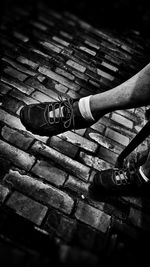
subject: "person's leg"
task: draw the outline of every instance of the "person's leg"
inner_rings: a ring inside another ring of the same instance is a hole
[[[149,64],[138,73],[130,79],[113,89],[116,91],[115,95],[113,90],[110,91],[111,94],[107,97],[108,105],[106,102],[103,110],[107,110],[109,112],[113,111],[119,108],[120,109],[137,107],[142,106],[149,104],[150,98],[150,89],[149,85],[150,77],[150,64]],[[135,165],[131,165],[124,169],[114,168],[107,170],[102,171],[96,174],[93,181],[94,185],[98,186],[106,190],[113,191],[119,191],[138,188],[146,184],[150,182],[150,153],[146,152],[146,156],[141,160],[143,166]],[[98,96],[97,99],[94,95],[95,99],[95,111],[96,109],[96,101],[98,101]],[[108,101],[111,101],[112,105],[111,107]],[[145,163],[143,163],[143,159],[145,160]],[[122,95],[121,92],[121,87],[122,89]],[[116,103],[115,101],[116,98]]]
[[[103,93],[94,95],[91,96],[91,102],[90,100],[92,114],[96,118],[98,118],[104,114],[120,109],[127,109],[132,108],[149,105],[150,103],[150,64],[148,64],[140,71],[135,75],[128,80],[116,87]]]
[[[130,190],[144,189],[144,190],[149,188],[150,186],[150,148],[146,148],[148,149],[142,152],[139,152],[133,156],[133,155],[129,156],[124,162],[124,166],[120,168],[121,167],[116,167],[104,170],[100,172],[97,172],[94,177],[93,182],[94,187],[101,189],[105,191],[122,193],[123,192],[129,193]]]
[[[23,108],[20,113],[20,117],[22,122],[27,129],[32,132],[36,134],[48,136],[55,135],[74,128],[74,129],[85,128],[90,126],[107,113],[120,109],[126,109],[148,105],[150,104],[150,64],[148,64],[140,71],[128,80],[116,87],[103,93],[93,95],[71,102],[70,100],[50,103],[44,103],[32,105],[28,105]]]

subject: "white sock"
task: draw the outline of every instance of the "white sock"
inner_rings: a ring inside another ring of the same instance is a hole
[[[149,180],[143,172],[141,167],[140,165],[139,171],[142,177],[146,182],[150,181],[150,178]]]
[[[84,97],[79,100],[79,104],[77,105],[79,105],[79,109],[81,114],[84,119],[85,117],[85,120],[90,121],[95,121],[95,120],[91,112],[90,104],[90,100],[91,94],[90,96]]]

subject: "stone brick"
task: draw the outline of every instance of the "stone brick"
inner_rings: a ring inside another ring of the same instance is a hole
[[[85,40],[84,43],[95,49],[99,50],[100,46],[98,43],[99,42],[94,41],[96,40],[90,39],[89,40]]]
[[[79,46],[79,49],[93,56],[97,55],[96,54],[96,52],[88,48],[83,46]]]
[[[14,147],[15,146],[10,145],[7,143],[1,140],[0,141],[0,153],[1,153],[9,160],[15,165],[25,170],[29,171],[34,163],[35,162],[35,158],[29,154],[19,149]]]
[[[40,41],[40,44],[46,48],[47,49],[49,49],[57,53],[60,53],[61,52],[61,48],[60,48],[57,46],[49,42],[44,41]]]
[[[62,76],[59,75],[45,67],[39,67],[39,72],[58,82],[71,89],[71,90],[75,90],[75,91],[80,89],[80,86],[76,84],[71,81],[70,81]]]
[[[110,54],[105,54],[104,59],[108,60],[110,63],[115,64],[118,66],[119,66],[123,63],[122,62],[119,58],[117,58]]]
[[[133,122],[130,120],[118,114],[114,113],[112,113],[112,118],[111,119],[124,126],[131,129],[133,128]]]
[[[44,85],[34,78],[30,78],[28,79],[27,79],[25,83],[30,86],[36,89],[42,93],[40,94],[46,94],[44,95],[51,97],[49,98],[54,98],[55,100],[58,99],[58,93],[56,91],[52,90],[51,89],[44,86]]]
[[[76,193],[82,198],[83,198],[88,195],[89,183],[85,182],[82,181],[73,176],[69,175],[69,177],[65,183],[64,186],[64,188],[70,189],[72,191]]]
[[[118,154],[115,153],[106,148],[102,147],[100,147],[100,148],[97,155],[102,159],[105,161],[106,161],[114,165],[115,165],[116,161],[118,157]]]
[[[32,68],[35,69],[37,69],[38,65],[38,64],[29,59],[22,56],[18,56],[20,57],[17,57],[17,61]]]
[[[8,195],[9,195],[10,191],[8,188],[0,184],[0,203],[3,203]]]
[[[11,162],[1,155],[0,156],[0,179],[3,179],[4,175],[8,172],[11,167]]]
[[[11,78],[11,79],[7,77],[8,78],[4,77],[1,77],[1,81],[2,81],[7,84],[8,84],[13,87],[26,94],[29,95],[34,91],[34,88],[30,87],[31,86],[26,85],[23,83],[16,81]]]
[[[112,44],[106,41],[102,41],[101,44],[103,47],[104,50],[105,48],[106,53],[110,53],[111,54],[115,57],[117,57],[122,60],[131,60],[131,55],[130,55],[124,51],[122,50],[121,52],[116,45],[117,44],[112,45]],[[110,39],[109,40],[110,42]],[[114,40],[113,41],[114,43]]]
[[[44,229],[46,229],[46,231],[50,232],[53,230],[58,234],[56,235],[65,241],[65,242],[69,242],[72,240],[75,228],[76,228],[76,220],[68,218],[69,217],[65,216],[61,213],[53,209],[50,209],[44,226]]]
[[[128,237],[133,240],[139,241],[140,234],[139,229],[135,227],[132,225],[128,224],[125,222],[117,218],[113,217],[112,218],[112,228],[118,231],[122,234],[127,236]]]
[[[47,217],[44,224],[44,228],[46,231],[52,233],[50,232],[55,231],[56,234],[56,231],[59,231],[61,217],[65,216],[59,211],[51,207],[48,212]]]
[[[18,90],[17,89],[13,89],[9,94],[11,96],[19,100],[24,102],[24,103],[28,105],[30,104],[34,104],[39,103],[39,101],[35,99],[24,94]]]
[[[123,135],[108,128],[106,130],[105,136],[106,134],[106,138],[107,137],[125,146],[127,146],[129,143],[129,138]]]
[[[122,47],[121,48],[126,51],[133,55],[134,52],[135,54],[135,48],[134,50],[130,47],[125,44],[124,44],[120,46]]]
[[[2,129],[1,134],[4,139],[5,140],[17,147],[23,150],[27,150],[33,141],[34,140],[31,136],[26,133],[27,134],[23,134],[18,131],[13,129],[6,126],[5,125]]]
[[[150,221],[150,215],[147,214],[143,212],[142,211],[131,207],[130,210],[129,216],[128,218],[128,222],[131,222],[129,223],[144,230],[149,232],[150,231],[149,227]]]
[[[97,69],[97,74],[111,81],[115,80],[113,79],[115,78],[111,75],[99,69]]]
[[[105,126],[98,122],[94,124],[90,127],[93,129],[99,132],[99,133],[103,133],[105,129]]]
[[[86,69],[86,74],[94,80],[98,82],[98,88],[100,88],[100,84],[99,81],[100,83],[100,78],[98,74],[94,73],[93,71],[87,70]],[[91,81],[90,79],[89,83]]]
[[[83,88],[83,89],[80,90],[80,98],[83,97],[87,96],[89,94],[89,90],[88,92],[87,90]]]
[[[79,135],[83,136],[85,134],[86,130],[86,128],[84,129],[79,129],[75,130],[75,134],[76,133]]]
[[[88,82],[86,82],[86,81],[79,78],[75,78],[75,83],[79,85],[80,85],[82,92],[84,90],[85,91],[86,89],[86,95],[90,95],[88,94],[92,93],[92,91],[93,87],[92,89]]]
[[[52,102],[57,101],[55,100],[47,95],[46,95],[43,93],[38,91],[34,91],[31,95],[33,98],[40,102]]]
[[[35,142],[31,149],[34,153],[40,154],[52,160],[57,162],[58,165],[62,166],[65,170],[81,179],[86,180],[88,180],[89,176],[90,168],[87,167],[77,161],[70,158],[71,157],[66,156],[59,152],[39,142]]]
[[[72,246],[74,247],[65,244],[61,244],[60,247],[59,255],[61,262],[68,266],[81,266],[86,265],[91,267],[92,266],[98,266],[99,261],[97,256],[87,250],[84,249],[77,246]]]
[[[73,49],[72,49],[68,47],[63,47],[63,51],[62,49],[61,53],[63,56],[68,58],[69,57],[73,54]]]
[[[79,71],[81,71],[82,70],[82,73],[85,72],[86,69],[88,69],[92,71],[96,70],[95,69],[95,67],[91,64],[89,64],[89,57],[91,56],[83,51],[75,49],[75,52],[74,53],[70,58],[71,61],[76,64],[76,63],[80,65],[78,66],[82,66],[82,69],[78,68]],[[86,68],[85,71],[83,68]],[[75,67],[77,67],[76,65]]]
[[[86,153],[81,151],[79,155],[80,161],[87,165],[88,166],[93,168],[99,171],[107,169],[113,167],[113,165],[109,163],[106,162],[98,157],[90,155]]]
[[[28,37],[25,35],[17,31],[14,31],[13,33],[14,37],[15,37],[20,40],[26,43],[27,42],[29,41],[29,37]]]
[[[54,26],[54,22],[49,19],[49,17],[47,20],[47,18],[44,13],[44,16],[41,14],[40,13],[38,17],[39,19],[39,20],[43,22],[45,24],[51,27],[52,26]]]
[[[44,75],[41,74],[36,77],[38,81],[42,83],[43,82],[47,79],[46,78]]]
[[[3,38],[5,37],[1,38],[0,43],[1,41],[1,44],[7,48],[11,48],[12,50],[15,49],[15,45],[11,42],[5,38]]]
[[[74,99],[78,99],[81,98],[80,93],[79,95],[76,91],[70,90],[67,92],[67,95]]]
[[[106,68],[111,70],[115,72],[119,71],[118,70],[118,68],[111,64],[104,61],[100,64],[105,67],[106,67]]]
[[[69,60],[65,63],[68,65],[77,70],[81,72],[85,72],[86,69],[87,68],[74,61],[70,60]]]
[[[5,57],[6,58],[2,58],[2,60],[8,63],[14,68],[19,71],[25,73],[29,75],[34,76],[37,74],[35,71],[29,69],[29,67],[27,68],[24,66],[10,59]],[[12,74],[11,76],[13,76]]]
[[[120,145],[119,147],[119,144],[114,141],[110,139],[105,136],[102,135],[97,132],[91,131],[93,130],[88,130],[86,133],[86,137],[87,135],[89,139],[90,138],[94,141],[98,143],[100,145],[116,153],[121,153],[123,149]]]
[[[99,89],[96,89],[100,91],[98,93],[105,91],[101,88],[101,84],[97,82],[94,80],[90,79],[89,82],[89,84]],[[94,79],[95,79],[95,78],[94,77]],[[95,91],[95,93],[96,93],[96,92]]]
[[[136,112],[136,109],[127,109],[129,110],[125,109],[127,110],[116,110],[115,113],[117,113],[132,121],[136,124],[139,124],[141,121],[141,115],[140,117],[136,114],[135,110]]]
[[[107,90],[111,89],[111,88],[116,86],[117,84],[112,81],[111,81],[105,77],[101,76],[100,81],[100,89],[101,87],[104,91]]]
[[[49,207],[53,207],[67,214],[70,214],[74,205],[74,201],[73,200],[69,195],[62,191],[38,180],[26,175],[21,175],[19,172],[15,171],[10,171],[8,175],[5,176],[5,182],[12,185],[15,189],[31,197],[37,201],[41,202],[45,205]]]
[[[3,50],[3,55],[10,57],[15,59],[16,57],[17,55],[18,57],[18,52],[13,49],[9,47],[6,47],[5,45],[5,50]]]
[[[118,125],[120,124],[116,123],[108,117],[106,115],[102,117],[100,121],[102,125],[103,124],[106,128],[112,128],[110,129],[120,133],[121,134],[127,137],[132,139],[133,138],[134,138],[136,134],[133,132],[134,131],[130,129],[123,126],[124,125]]]
[[[58,236],[60,236],[66,243],[67,241],[67,243],[72,241],[76,226],[76,221],[65,216],[61,216],[60,220],[60,224],[58,228],[58,233],[57,231]]]
[[[144,127],[138,126],[134,126],[134,129],[136,132],[137,133]]]
[[[65,93],[63,94],[67,93],[68,89],[67,87],[61,84],[57,84],[56,82],[55,87],[55,88],[58,92],[59,95],[59,91],[61,93]],[[75,91],[72,92],[77,93]]]
[[[117,203],[113,203],[113,201],[109,203],[105,202],[104,208],[103,210],[108,214],[116,218],[118,218],[124,221],[125,221],[128,216],[129,212],[129,205],[126,205],[128,204],[124,202],[124,203],[120,201],[120,198],[119,200],[118,198]]]
[[[111,217],[107,214],[87,204],[83,202],[79,201],[75,215],[77,219],[87,224],[100,231],[104,233],[106,233],[110,225]]]
[[[41,22],[35,21],[30,21],[30,24],[39,29],[43,31],[46,31],[47,30],[47,26],[43,25]]]
[[[76,230],[74,234],[74,237],[73,242],[76,246],[81,247],[89,251],[93,250],[94,249],[95,251],[95,241],[97,232],[93,229],[87,225],[83,224],[79,222],[77,224]]]
[[[82,28],[89,31],[92,30],[92,26],[88,23],[82,20],[77,18],[77,19],[79,23]]]
[[[14,10],[17,16],[15,17],[18,17],[18,15],[21,15],[24,17],[29,15],[28,11],[24,8],[20,6],[14,6]],[[18,14],[18,13],[19,13],[20,14]]]
[[[19,109],[22,105],[23,107],[23,102],[21,102],[21,101],[9,96],[10,97],[6,96],[4,99],[3,97],[2,106],[3,107],[7,110],[13,113],[16,113]]]
[[[69,43],[60,38],[56,36],[53,36],[52,39],[58,43],[59,43],[64,46],[68,47],[69,45]]]
[[[10,76],[11,76],[19,80],[20,81],[24,81],[27,77],[28,76],[20,72],[19,71],[12,68],[8,66],[8,68],[7,66],[4,70],[4,72]]]
[[[70,40],[74,39],[72,38],[74,37],[70,34],[64,31],[65,30],[60,30],[59,34],[60,32],[60,36],[61,35],[66,38]]]
[[[39,161],[37,161],[37,162],[31,170],[32,174],[33,173],[41,178],[42,178],[50,183],[55,184],[53,185],[61,186],[65,182],[67,175],[64,171],[63,171],[43,160]]]
[[[0,109],[0,121],[5,123],[11,127],[21,130],[25,130],[24,126],[21,124],[20,119],[10,114],[2,109]]]
[[[98,145],[96,143],[89,140],[81,136],[74,133],[74,132],[69,131],[64,133],[63,133],[59,135],[57,136],[59,136],[63,139],[73,144],[78,147],[82,148],[90,152],[96,152],[96,151],[98,147]]]
[[[133,196],[123,196],[122,198],[129,204],[139,209],[145,208],[149,207],[150,203],[150,200],[144,198],[144,208],[143,205],[143,197],[141,196],[137,197]]]
[[[1,94],[5,94],[4,95],[11,91],[13,89],[11,87],[1,82],[0,83],[0,90]]]
[[[76,76],[76,77],[85,81],[88,81],[89,77],[84,73],[80,72],[76,70],[71,70],[72,74]]]
[[[78,151],[78,148],[70,143],[63,140],[56,136],[52,136],[54,137],[51,137],[49,145],[60,152],[72,158],[74,158]]]
[[[15,212],[28,220],[36,224],[37,225],[41,225],[42,222],[47,212],[48,208],[41,204],[33,200],[18,192],[14,192],[10,197],[6,203],[7,206],[14,210],[15,210]]]
[[[5,123],[11,127],[12,127],[18,130],[23,130],[21,131],[27,132],[36,139],[41,141],[45,143],[47,141],[48,137],[41,136],[35,135],[31,135],[31,133],[27,131],[23,125],[22,124],[19,118],[16,117],[12,115],[1,109],[0,110],[0,121]]]
[[[41,56],[46,60],[47,60],[52,58],[53,57],[43,52],[38,49],[34,48],[31,48],[30,50],[39,56]],[[38,57],[38,62],[40,60]]]
[[[57,67],[55,71],[56,71],[56,73],[61,75],[69,79],[70,80],[74,80],[75,77],[73,77],[75,76],[66,71],[62,69]]]

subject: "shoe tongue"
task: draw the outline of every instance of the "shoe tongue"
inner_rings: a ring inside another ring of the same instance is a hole
[[[66,119],[70,118],[70,109],[68,107],[64,106],[62,110],[63,115]]]
[[[63,107],[61,107],[61,111],[61,113],[59,108],[57,108],[55,110],[55,117],[57,118],[64,117]],[[53,111],[50,111],[49,113],[49,117],[52,118],[54,117],[54,115]]]

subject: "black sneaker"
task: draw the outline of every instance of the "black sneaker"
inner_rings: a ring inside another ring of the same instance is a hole
[[[147,183],[141,176],[139,170],[139,168],[135,168],[132,166],[129,167],[125,169],[121,169],[115,168],[109,169],[99,172],[96,173],[93,180],[93,186],[96,187],[103,189],[107,191],[129,192],[131,190],[136,190],[141,188],[146,185],[144,184],[149,184],[149,182]]]
[[[43,136],[51,136],[56,135],[69,130],[76,129],[80,129],[90,127],[93,122],[86,121],[81,115],[78,106],[78,100],[74,100],[68,96],[64,98],[64,95],[63,97],[59,97],[59,101],[55,102],[47,102],[36,104],[27,105],[22,108],[20,112],[20,120],[27,130],[35,134]],[[59,110],[59,115],[56,116],[56,109]],[[49,116],[50,112],[52,112],[53,116],[51,117]],[[77,111],[78,108],[78,113]]]

